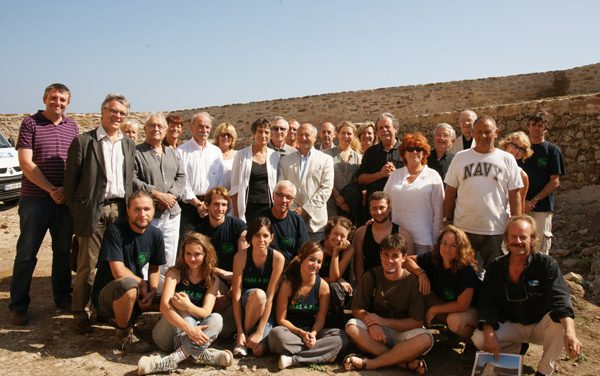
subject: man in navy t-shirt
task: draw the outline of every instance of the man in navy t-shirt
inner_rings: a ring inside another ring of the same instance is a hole
[[[151,346],[137,339],[133,333],[132,321],[142,312],[156,309],[156,296],[160,277],[159,266],[165,263],[164,241],[161,231],[150,225],[154,215],[154,204],[150,193],[146,191],[138,191],[129,198],[127,208],[127,221],[119,221],[107,227],[102,243],[97,268],[97,272],[92,291],[92,302],[100,319],[109,320],[116,326],[118,336],[123,339],[121,350],[137,352],[146,352],[152,350]],[[148,264],[148,280],[144,279],[143,268]]]

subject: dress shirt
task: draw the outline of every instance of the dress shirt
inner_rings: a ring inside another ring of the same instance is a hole
[[[106,170],[107,184],[104,199],[125,198],[124,175],[123,169],[124,163],[124,156],[122,148],[122,141],[124,136],[120,130],[118,130],[116,141],[112,142],[104,128],[100,125],[96,133],[102,149],[103,157]]]
[[[224,172],[222,152],[218,147],[208,142],[202,147],[192,138],[180,146],[177,150],[181,160],[186,177],[186,187],[182,199],[184,201],[190,201],[198,195],[204,195],[210,189],[217,186],[222,185],[223,173]]]

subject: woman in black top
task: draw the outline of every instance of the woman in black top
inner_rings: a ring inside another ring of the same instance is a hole
[[[339,329],[328,329],[324,328],[330,298],[328,284],[318,275],[323,259],[323,251],[318,243],[307,242],[300,249],[297,255],[290,264],[286,272],[286,278],[282,284],[277,296],[276,311],[277,326],[269,333],[269,347],[274,352],[280,354],[279,363],[280,369],[303,363],[316,363],[333,362],[347,341],[345,333]]]
[[[145,374],[175,370],[180,362],[191,356],[205,364],[223,366],[229,366],[233,358],[231,351],[213,349],[208,347],[217,337],[221,331],[223,324],[222,317],[217,313],[212,313],[219,284],[218,280],[214,275],[214,270],[217,263],[216,253],[209,239],[202,234],[191,232],[185,237],[174,267],[170,268],[166,274],[160,305],[162,316],[161,320],[153,330],[153,338],[158,347],[165,351],[175,351],[166,357],[154,356],[143,356],[138,363],[138,374]]]
[[[234,355],[245,356],[250,348],[254,356],[262,356],[267,349],[266,337],[272,326],[271,314],[274,297],[285,263],[285,259],[283,255],[269,246],[273,239],[273,232],[270,220],[264,217],[258,217],[249,224],[246,237],[250,245],[248,249],[239,251],[234,255],[232,286],[232,297],[233,309],[237,332],[237,337],[234,348]]]
[[[427,307],[426,322],[428,326],[436,319],[447,324],[449,330],[463,338],[470,338],[477,323],[477,315],[476,304],[480,283],[476,273],[477,265],[474,258],[474,253],[467,236],[460,228],[449,225],[443,228],[433,251],[416,256],[410,256],[405,264],[407,270],[418,276],[421,293],[428,296],[426,300]]]

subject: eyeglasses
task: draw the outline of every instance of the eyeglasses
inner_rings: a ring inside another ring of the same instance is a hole
[[[272,127],[271,129],[274,131],[287,131],[287,128],[281,127]]]
[[[106,110],[110,112],[113,115],[118,115],[122,117],[126,117],[128,114],[127,112],[116,110],[118,109],[110,108],[106,108]]]
[[[165,126],[161,124],[146,124],[147,127],[151,129],[154,128],[165,129]]]
[[[442,240],[440,244],[444,246],[450,247],[451,248],[456,249],[458,248],[458,244],[454,243],[450,243],[444,240]]]
[[[282,198],[286,198],[286,199],[290,200],[290,201],[295,199],[295,197],[291,195],[285,194],[281,192],[277,192],[277,191],[273,193],[278,197]]]
[[[422,152],[424,149],[420,147],[406,147],[405,151],[410,152]]]
[[[528,297],[527,288],[524,288],[520,287],[520,297],[514,297],[509,294],[509,290],[507,285],[505,285],[505,290],[507,301],[512,303],[521,302],[528,300]]]
[[[231,134],[227,133],[224,133],[220,134],[220,137],[227,138],[233,138],[233,136]]]
[[[509,146],[510,145],[522,153],[526,153],[527,151],[528,150],[524,147],[520,146],[513,142],[509,142]]]

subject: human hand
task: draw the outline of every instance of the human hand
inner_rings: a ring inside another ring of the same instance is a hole
[[[159,207],[162,208],[171,208],[175,205],[176,201],[176,200],[175,196],[170,193],[156,192],[155,190],[154,196],[155,200],[156,200]]]
[[[431,323],[434,318],[437,314],[438,313],[436,307],[437,306],[433,306],[429,308],[426,313],[425,320],[427,326],[431,325]]]
[[[368,326],[370,326],[374,324],[377,324],[381,326],[385,326],[386,323],[384,318],[374,313],[369,313],[364,317],[363,322]]]
[[[246,338],[246,346],[252,349],[253,349],[262,341],[263,337],[263,333],[258,333],[260,332],[256,331]]]
[[[431,286],[430,281],[426,273],[422,272],[418,277],[419,283],[419,292],[423,295],[429,295],[431,291]]]
[[[370,337],[374,340],[385,344],[387,341],[385,334],[381,325],[377,324],[372,324],[368,326],[368,332]]]
[[[581,354],[582,346],[582,344],[578,339],[575,334],[573,334],[565,333],[563,339],[564,341],[565,349],[570,359],[572,359]]]
[[[202,331],[209,327],[207,326],[209,325],[201,325],[197,326],[194,326],[185,331],[186,334],[191,341],[196,344],[200,346],[204,345],[208,342],[210,338]]]
[[[345,281],[341,281],[340,284],[340,285],[344,290],[347,294],[351,295],[353,290],[351,284]]]
[[[153,305],[157,292],[156,288],[153,288],[147,289],[147,287],[143,289],[146,290],[140,294],[140,299],[139,297],[138,304],[139,306],[142,311],[147,311],[151,309]],[[143,286],[146,286],[145,282]]]
[[[56,204],[62,204],[65,202],[65,198],[64,189],[63,187],[55,187],[49,192],[51,197]]]
[[[201,218],[205,218],[208,214],[208,209],[205,202],[203,201],[199,201],[199,203],[196,207],[198,214],[200,217]]]
[[[191,306],[193,306],[193,304],[186,293],[182,292],[175,292],[171,299],[171,304],[177,309],[181,311],[188,312],[190,311]]]
[[[494,330],[490,329],[489,333],[484,330],[484,347],[487,352],[493,353],[496,360],[498,360],[501,349],[500,345]]]

